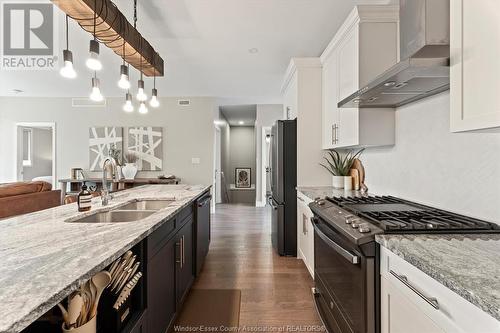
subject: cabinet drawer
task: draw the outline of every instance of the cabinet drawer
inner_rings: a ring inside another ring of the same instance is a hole
[[[445,286],[423,272],[400,257],[383,247],[381,248],[380,274],[417,307],[422,310],[425,315],[433,320],[447,332],[453,333],[457,332],[470,333],[479,332],[477,333],[500,332],[500,322]]]
[[[193,216],[194,212],[194,206],[195,205],[191,204],[189,206],[183,209],[178,213],[176,217],[177,221],[177,225],[175,225],[179,228],[180,227],[188,221],[186,219]]]
[[[175,230],[176,226],[176,218],[172,218],[166,222],[162,225],[150,235],[148,236],[147,241],[147,246],[148,260],[157,253],[168,240]]]

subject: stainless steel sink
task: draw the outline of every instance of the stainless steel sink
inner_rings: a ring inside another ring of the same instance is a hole
[[[138,211],[151,210],[159,210],[169,206],[170,205],[175,201],[173,200],[141,200],[139,201],[134,201],[119,207],[118,209],[123,210],[134,210]]]
[[[112,211],[101,212],[88,216],[72,221],[76,223],[110,223],[131,222],[141,220],[155,213],[155,211],[148,211],[144,210],[140,211],[127,210],[129,211],[119,210],[110,210]]]

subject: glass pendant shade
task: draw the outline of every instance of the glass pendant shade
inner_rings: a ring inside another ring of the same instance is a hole
[[[141,102],[139,108],[139,113],[144,114],[148,113],[148,110],[145,103],[143,102]]]
[[[64,64],[62,68],[60,69],[60,73],[63,77],[68,78],[76,78],[77,75],[75,69],[74,71],[73,63],[73,59],[72,52],[66,49],[67,50],[63,50],[63,56]]]
[[[94,71],[98,71],[102,69],[102,64],[99,58],[99,43],[95,40],[91,40],[90,43],[89,49],[90,53],[89,57],[86,62],[87,67],[92,70]]]
[[[100,91],[100,84],[99,79],[95,78],[92,78],[92,90],[90,95],[90,99],[94,101],[98,102],[103,100],[103,97]]]
[[[126,96],[126,100],[124,104],[123,109],[126,112],[133,112],[134,108],[133,109],[132,99],[132,95],[129,93],[127,93]]]
[[[157,94],[157,90],[158,89],[154,88],[152,90],[152,96],[150,102],[150,106],[155,108],[159,107],[160,104],[158,98]]]
[[[128,67],[125,65],[121,65],[120,68],[120,79],[118,82],[118,86],[122,89],[127,90],[129,89],[131,85],[129,79],[129,74]]]

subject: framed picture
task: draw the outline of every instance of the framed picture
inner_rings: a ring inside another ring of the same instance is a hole
[[[250,188],[251,186],[251,168],[235,168],[235,187],[238,188]]]

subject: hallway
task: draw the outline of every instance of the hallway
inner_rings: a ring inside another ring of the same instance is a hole
[[[271,219],[270,208],[257,208],[252,206],[220,204],[216,206],[216,212],[212,217],[212,238],[209,252],[202,273],[193,288],[217,289],[242,289],[241,302],[240,326],[270,326],[274,327],[301,326],[322,325],[316,312],[311,293],[313,281],[302,261],[295,258],[279,257],[274,251],[271,244]]]

